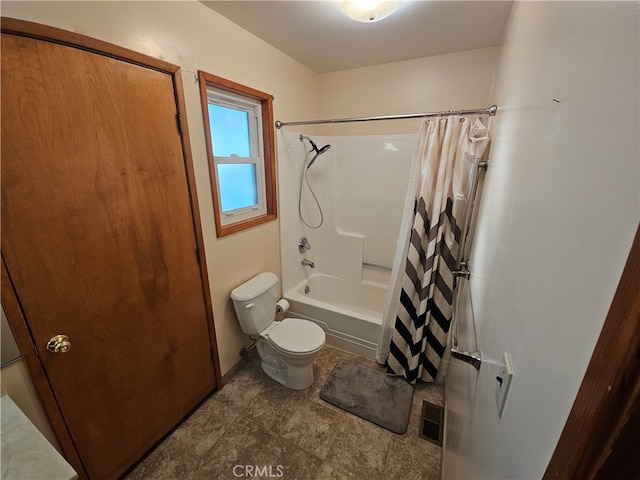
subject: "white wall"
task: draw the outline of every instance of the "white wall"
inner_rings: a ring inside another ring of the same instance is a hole
[[[463,109],[481,108],[489,106],[493,77],[501,49],[500,47],[490,47],[367,67],[339,71],[320,75],[319,104],[319,118],[332,118],[389,115]],[[341,135],[390,133],[417,133],[420,120],[395,120],[323,126],[318,132],[324,134]]]
[[[364,238],[362,261],[389,266],[393,263],[403,210],[412,158],[415,151],[418,138],[417,132],[406,134],[335,137],[336,153],[339,159],[335,165],[335,177],[336,229],[340,232],[361,234]],[[381,283],[388,283],[388,272],[369,268],[371,275],[378,273],[386,275],[380,277]]]
[[[497,75],[494,99],[501,109],[494,123],[493,143],[474,247],[471,256],[471,286],[479,346],[486,360],[478,374],[466,363],[451,361],[446,393],[448,430],[445,451],[445,478],[541,478],[553,452],[576,395],[609,308],[640,217],[639,86],[639,23],[638,2],[515,2]],[[493,394],[498,368],[493,362],[501,360],[503,352],[511,352],[514,375],[502,418],[498,418]],[[474,348],[472,338],[461,339],[463,348]]]

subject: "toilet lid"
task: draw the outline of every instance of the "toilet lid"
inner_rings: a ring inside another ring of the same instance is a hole
[[[287,318],[278,323],[268,334],[268,339],[277,347],[282,350],[293,353],[303,353],[316,350],[324,344],[326,336],[323,329],[315,323],[303,319]]]

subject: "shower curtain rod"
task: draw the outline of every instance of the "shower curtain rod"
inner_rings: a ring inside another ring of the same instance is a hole
[[[462,116],[473,115],[485,115],[494,116],[498,108],[495,104],[487,108],[466,110],[452,110],[436,112],[380,116],[360,117],[304,121],[286,122],[276,121],[275,124],[277,130],[285,126],[300,125],[323,124],[328,123],[339,123],[358,122],[382,120],[408,119],[413,118],[421,118],[436,117],[454,115]]]

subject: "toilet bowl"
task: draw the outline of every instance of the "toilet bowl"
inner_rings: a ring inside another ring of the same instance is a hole
[[[256,348],[261,360],[261,367],[264,373],[275,381],[293,390],[302,390],[312,385],[314,380],[313,361],[324,345],[327,338],[322,328],[310,321],[294,317],[286,318],[279,322],[275,322],[278,277],[274,273],[267,272],[259,275],[237,287],[230,293],[238,319],[243,332],[256,340]]]

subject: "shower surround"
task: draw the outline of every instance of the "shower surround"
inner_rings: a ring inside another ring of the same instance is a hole
[[[310,149],[308,142],[302,143],[297,132],[279,130],[277,134],[282,276],[283,295],[290,302],[292,313],[316,322],[325,329],[328,344],[374,359],[391,271],[379,267],[392,266],[404,204],[412,157],[416,146],[417,134],[357,136],[311,137],[317,145],[331,144],[331,148],[318,158],[305,173],[322,209],[323,223],[318,229],[308,228],[300,219],[298,210],[299,188],[303,189],[301,211],[309,225],[319,225],[321,216],[306,183],[300,182],[305,156]],[[298,243],[303,236],[308,238],[311,249],[303,254],[298,252]],[[313,262],[314,268],[302,265],[303,257]]]

